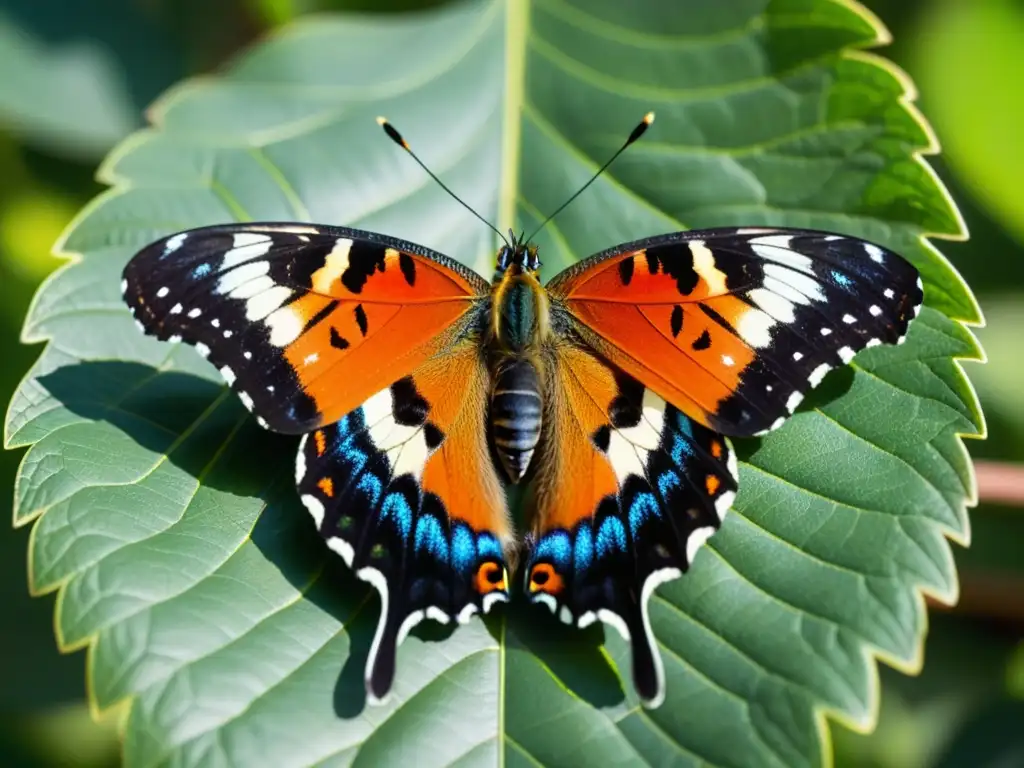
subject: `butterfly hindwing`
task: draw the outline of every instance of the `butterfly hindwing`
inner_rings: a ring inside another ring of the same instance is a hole
[[[736,492],[736,463],[726,439],[696,422],[637,381],[586,350],[568,344],[559,350],[546,378],[549,392],[532,503],[532,544],[524,575],[526,593],[531,601],[547,605],[562,621],[584,627],[598,619],[615,627],[632,643],[634,683],[639,695],[648,705],[657,706],[664,692],[663,670],[648,618],[647,604],[656,585],[685,573],[699,548],[718,527]]]
[[[487,282],[455,262],[417,246],[359,230],[299,224],[253,224],[204,227],[166,237],[144,248],[126,265],[122,287],[125,299],[142,330],[159,338],[191,343],[213,363],[263,424],[282,432],[301,433],[338,420],[373,394],[409,373],[441,347],[446,331],[475,306],[472,300],[488,292]]]
[[[366,669],[367,691],[372,700],[382,700],[390,689],[395,672],[396,650],[407,632],[424,618],[464,623],[476,612],[486,613],[494,603],[509,598],[504,550],[512,539],[503,490],[488,452],[486,433],[487,374],[476,342],[470,337],[378,393],[335,424],[324,426],[302,439],[297,460],[297,486],[302,499],[331,548],[339,552],[358,577],[372,584],[381,595],[381,613]],[[451,386],[457,376],[461,386]]]
[[[778,427],[829,370],[850,361],[858,350],[881,343],[900,343],[924,296],[917,270],[898,255],[866,241],[825,232],[764,228],[707,230],[677,233],[628,244],[591,258],[559,274],[548,286],[556,307],[561,308],[589,345],[703,424],[730,435],[749,436]]]

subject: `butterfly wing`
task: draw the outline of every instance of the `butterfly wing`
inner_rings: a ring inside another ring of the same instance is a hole
[[[917,270],[895,253],[861,240],[830,233],[790,229],[721,229],[677,233],[628,244],[591,258],[561,273],[547,286],[556,308],[563,310],[586,343],[700,423],[732,436],[750,436],[778,427],[831,368],[848,362],[858,350],[881,343],[899,343],[919,310],[923,294]]]
[[[447,331],[475,307],[474,300],[488,293],[488,283],[458,263],[413,244],[347,228],[272,223],[212,226],[179,233],[152,243],[133,257],[124,270],[122,292],[141,329],[159,338],[190,343],[209,359],[264,426],[295,435],[338,420],[372,395],[406,375],[449,342]]]
[[[633,378],[584,349],[565,344],[547,369],[545,424],[533,492],[531,549],[525,572],[525,591],[532,602],[544,604],[564,622],[584,627],[598,619],[612,625],[631,643],[634,683],[639,696],[650,706],[657,706],[664,696],[663,668],[648,619],[647,606],[654,587],[687,571],[697,550],[718,527],[737,489],[736,462],[726,439],[694,421]]]
[[[125,268],[123,293],[142,330],[161,338],[190,342],[212,361],[263,425],[282,432],[305,433],[297,456],[296,481],[301,498],[330,547],[381,594],[382,610],[366,669],[368,698],[382,700],[393,684],[396,649],[410,628],[425,618],[463,622],[508,597],[505,549],[512,538],[503,491],[488,453],[485,426],[488,380],[475,330],[489,287],[485,280],[447,258],[414,245],[355,230],[290,224],[250,224],[201,228],[159,240],[138,253]]]
[[[615,627],[631,642],[635,688],[647,706],[657,706],[664,694],[663,670],[648,619],[647,605],[655,586],[688,570],[698,548],[716,531],[738,488],[736,462],[724,433],[743,437],[778,427],[832,367],[849,361],[857,351],[874,344],[900,342],[920,306],[923,291],[916,270],[896,254],[861,240],[815,231],[776,229],[728,229],[679,233],[623,245],[566,270],[549,284],[554,327],[563,330],[546,377],[548,399],[534,491],[531,548],[525,572],[525,589],[533,602],[545,604],[565,622],[585,626],[599,619]]]
[[[332,550],[339,552],[358,577],[372,584],[381,595],[381,612],[366,668],[366,684],[370,701],[384,700],[394,679],[397,647],[411,628],[425,618],[464,623],[476,612],[486,613],[495,602],[508,600],[507,568],[504,551],[513,539],[503,490],[488,452],[485,421],[489,379],[476,342],[470,338],[421,366],[411,374],[379,392],[336,423],[321,428],[303,438],[297,461],[296,477],[300,496]]]

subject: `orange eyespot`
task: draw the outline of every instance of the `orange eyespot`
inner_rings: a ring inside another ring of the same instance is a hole
[[[504,568],[498,563],[493,561],[486,561],[480,565],[476,573],[475,582],[477,592],[482,595],[495,591],[506,591],[507,575]]]
[[[314,442],[317,456],[319,457],[324,454],[326,447],[326,439],[323,430],[318,430],[314,432]]]
[[[706,479],[706,487],[709,494],[713,495],[717,491],[720,486],[721,482],[717,476],[713,475],[708,475]]]
[[[714,439],[711,443],[711,453],[714,458],[721,458],[723,452],[723,448],[721,443]]]
[[[555,595],[559,594],[564,588],[564,580],[558,573],[550,563],[538,563],[531,571],[529,587],[530,592],[534,593],[539,591]]]
[[[329,498],[333,497],[334,492],[332,479],[329,477],[323,477],[317,483],[317,485],[324,494]]]

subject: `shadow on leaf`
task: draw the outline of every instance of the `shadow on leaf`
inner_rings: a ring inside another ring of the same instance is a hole
[[[266,559],[306,599],[336,619],[350,636],[352,652],[347,659],[338,658],[340,669],[335,698],[336,710],[340,717],[355,717],[365,706],[362,673],[377,618],[372,610],[363,610],[369,601],[369,587],[358,579],[327,548],[298,499],[294,487],[294,460],[297,438],[263,431],[225,387],[197,376],[127,362],[90,362],[61,368],[38,379],[40,385],[77,416],[114,425],[143,448],[166,456],[166,460],[209,488],[263,502],[246,534]],[[431,630],[424,628],[418,635],[428,637]]]
[[[518,646],[532,653],[549,673],[576,696],[595,707],[609,707],[621,704],[626,697],[620,673],[603,647],[604,639],[603,625],[597,623],[583,630],[564,625],[541,606],[530,605],[521,599],[505,606],[507,625],[506,642],[510,648]],[[488,619],[488,627],[495,639],[500,639],[498,620]]]

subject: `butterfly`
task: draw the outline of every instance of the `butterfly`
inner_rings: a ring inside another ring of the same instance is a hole
[[[812,388],[865,347],[902,342],[923,298],[922,282],[912,264],[880,245],[830,232],[769,227],[725,228],[679,232],[623,243],[582,261],[541,284],[538,246],[510,232],[497,253],[495,274],[490,281],[450,258],[419,245],[356,229],[300,223],[241,223],[199,228],[166,236],[138,251],[123,271],[122,293],[141,330],[162,340],[188,342],[213,364],[263,428],[300,436],[295,472],[297,492],[328,546],[380,594],[381,611],[364,673],[369,701],[381,702],[393,686],[398,645],[421,620],[464,623],[510,599],[516,576],[526,598],[577,628],[603,621],[630,642],[634,688],[645,706],[659,706],[665,695],[664,671],[647,613],[654,588],[687,572],[698,550],[719,527],[739,488],[736,459],[729,437],[760,436],[781,426]],[[515,483],[525,487],[526,532],[516,534],[505,492]],[[653,118],[649,114],[622,148],[639,137]],[[413,153],[386,121],[388,136]]]

